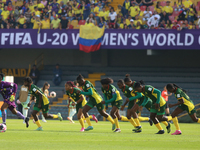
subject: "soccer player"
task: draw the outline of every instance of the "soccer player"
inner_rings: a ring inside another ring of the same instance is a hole
[[[166,116],[170,116],[170,113],[168,105],[168,96],[171,96],[172,94],[173,93],[168,94],[167,91],[166,86],[165,86],[163,91],[162,91],[161,95],[166,101],[166,106],[165,110],[166,112]]]
[[[0,93],[2,96],[4,100],[4,102],[1,108],[3,124],[7,125],[6,124],[6,113],[7,112],[4,110],[8,108],[12,113],[16,115],[22,119],[24,119],[27,129],[29,126],[29,118],[24,116],[24,115],[20,114],[22,113],[16,110],[15,100],[15,96],[17,91],[17,84],[13,83],[9,83],[9,82],[2,81],[4,77],[4,76],[1,72],[0,75]]]
[[[112,106],[111,115],[114,120],[116,126],[116,130],[113,132],[121,132],[118,120],[126,121],[130,121],[133,125],[134,123],[134,121],[130,116],[129,120],[127,117],[121,116],[120,117],[119,110],[123,102],[122,98],[119,92],[116,88],[116,87],[112,85],[113,81],[111,78],[105,78],[100,81],[102,85],[102,87],[101,89],[103,93],[105,101],[100,102],[103,104],[106,104],[106,107],[110,102]]]
[[[152,101],[152,105],[150,111],[150,117],[152,121],[153,121],[155,125],[159,130],[157,133],[158,134],[164,134],[164,131],[159,122],[160,121],[165,124],[168,134],[171,130],[171,126],[169,122],[166,121],[170,121],[172,119],[171,116],[166,117],[165,115],[164,117],[165,112],[166,102],[162,96],[161,95],[161,91],[157,89],[150,85],[143,85],[139,82],[136,83],[134,83],[134,89],[140,93],[142,93],[146,98],[145,98],[143,103],[142,104],[143,108],[147,100],[147,98],[150,98]]]
[[[112,124],[112,130],[115,130],[115,123],[111,116],[104,111],[104,105],[100,102],[102,101],[102,97],[100,95],[96,90],[92,83],[87,80],[85,80],[83,76],[80,73],[77,78],[77,82],[78,82],[81,87],[82,85],[83,91],[77,91],[78,95],[79,93],[85,95],[89,97],[89,101],[87,103],[83,108],[83,113],[87,122],[89,126],[84,130],[86,131],[91,130],[93,129],[93,125],[92,127],[90,120],[88,113],[89,109],[90,111],[95,105],[100,114],[109,120]]]
[[[80,132],[84,132],[85,128],[84,121],[82,115],[83,117],[82,109],[83,107],[87,102],[85,98],[82,94],[76,92],[78,91],[82,91],[79,88],[74,85],[72,81],[68,81],[67,83],[66,81],[65,87],[66,93],[69,97],[69,101],[71,102],[72,100],[73,104],[72,102],[72,106],[76,106],[76,110],[78,119],[82,127],[80,131]],[[97,123],[98,122],[97,118],[93,115],[93,121],[94,119]]]
[[[172,115],[172,120],[176,128],[176,131],[171,135],[180,135],[182,133],[180,129],[177,117],[177,115],[183,112],[183,111],[187,111],[191,118],[194,122],[200,123],[200,118],[197,118],[196,114],[196,110],[192,100],[190,100],[190,98],[186,93],[186,91],[175,84],[169,83],[171,84],[167,84],[166,88],[170,93],[174,93],[176,98],[179,101],[175,104],[169,104],[169,106],[170,108],[175,106],[179,106],[172,112],[171,117]]]
[[[61,122],[63,120],[61,115],[59,112],[57,115],[53,114],[48,114],[49,108],[49,100],[45,94],[44,94],[40,88],[33,84],[32,83],[32,79],[30,77],[26,77],[24,80],[24,85],[28,87],[30,92],[33,97],[33,100],[35,96],[36,98],[36,102],[33,109],[32,115],[34,119],[36,124],[39,127],[35,130],[39,131],[43,131],[43,129],[41,125],[39,120],[38,119],[37,113],[40,112],[41,109],[43,114],[46,120],[47,119],[54,119],[58,118]]]
[[[126,102],[122,105],[121,110],[124,110],[125,107],[128,102],[127,118],[130,119],[132,115],[135,121],[133,122],[137,122],[134,126],[137,129],[133,129],[133,131],[137,132],[141,132],[142,130],[141,126],[139,122],[139,121],[144,121],[148,121],[152,127],[153,123],[150,119],[151,118],[145,117],[138,117],[138,114],[137,114],[140,107],[144,100],[144,96],[141,95],[143,94],[136,92],[138,93],[134,92],[133,88],[126,85],[125,86],[124,79],[123,81],[122,79],[118,81],[118,87],[122,90],[123,94],[127,97]],[[144,106],[148,109],[147,110],[151,111],[150,110],[152,104],[152,101],[150,99],[146,102],[148,103]],[[138,121],[138,118],[140,120]]]

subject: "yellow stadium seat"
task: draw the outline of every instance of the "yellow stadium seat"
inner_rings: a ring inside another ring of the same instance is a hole
[[[73,29],[80,29],[80,26],[79,25],[75,25]]]
[[[78,25],[78,20],[73,20],[69,23],[74,26]]]

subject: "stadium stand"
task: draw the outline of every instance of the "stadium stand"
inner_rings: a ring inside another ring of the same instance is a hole
[[[102,27],[104,24],[106,28],[133,29],[167,29],[172,28],[174,20],[179,22],[181,30],[184,23],[184,29],[199,29],[200,23],[199,14],[200,16],[200,0],[173,0],[169,1],[165,0],[153,0],[148,6],[145,2],[145,0],[139,5],[133,1],[125,0],[71,0],[48,0],[50,1],[43,0],[39,0],[35,1],[29,0],[24,1],[18,0],[17,1],[11,0],[0,0],[0,20],[1,28],[9,29],[13,28],[18,29],[62,29],[79,29],[81,25],[92,23],[97,26]],[[157,15],[162,16],[156,20],[157,24],[151,24],[151,26],[147,26],[148,21],[150,17]],[[166,13],[165,24],[170,20],[170,26],[165,26],[161,25],[162,20],[165,13]],[[146,19],[147,21],[142,21],[145,15],[148,10],[146,9],[150,9],[151,13]],[[130,23],[131,18],[134,20],[134,24],[132,26]],[[137,15],[139,19],[135,19]],[[182,22],[186,20],[189,22]]]

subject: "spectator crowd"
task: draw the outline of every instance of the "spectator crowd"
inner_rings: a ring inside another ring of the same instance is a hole
[[[123,5],[118,5],[116,10],[113,8],[111,0],[41,0],[25,0],[22,2],[22,6],[17,6],[17,1],[5,0],[0,0],[0,20],[1,28],[8,29],[14,28],[17,29],[73,29],[79,29],[80,25],[86,24],[89,26],[96,26],[116,29],[175,29],[179,30],[186,29],[195,29],[200,27],[200,7],[200,1],[197,3],[195,3],[191,0],[173,0],[169,1],[141,0],[125,0]]]

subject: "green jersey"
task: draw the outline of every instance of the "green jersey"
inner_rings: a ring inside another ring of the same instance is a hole
[[[79,100],[82,95],[82,94],[79,93],[78,95],[77,91],[82,91],[78,88],[73,87],[71,92],[67,91],[66,90],[66,95],[67,95],[75,101],[75,102]],[[84,97],[83,95],[84,98],[82,102],[83,105],[87,104],[86,103],[85,95]]]
[[[175,92],[175,97],[176,97],[178,101],[182,99],[184,100],[184,103],[180,105],[186,105],[188,107],[189,111],[193,110],[195,107],[192,100],[190,100],[189,96],[179,88],[177,88]]]
[[[146,85],[145,84],[144,89],[142,92],[144,95],[145,96],[151,99],[154,105],[155,102],[156,104],[157,99],[157,95],[158,94],[154,93],[154,89],[156,89],[152,86],[150,85]],[[160,96],[160,107],[161,107],[166,104],[166,102],[162,96]]]
[[[123,100],[122,99],[122,98],[119,91],[116,89],[116,87],[110,84],[109,83],[108,88],[107,90],[102,88],[101,89],[102,91],[105,95],[108,101],[109,100],[113,98],[113,94],[114,96],[116,93],[117,96],[115,101]]]
[[[137,95],[133,92],[133,88],[132,87],[128,87],[126,84],[123,89],[120,90],[123,92],[124,96],[128,97],[126,98],[134,97]]]
[[[40,88],[33,84],[32,83],[29,87],[29,91],[31,94],[32,95],[36,97],[36,102],[38,105],[39,101],[39,94],[38,93],[42,94],[43,98],[42,96],[43,102],[44,106],[45,105],[49,104],[49,100],[48,99],[45,95]]]
[[[83,86],[82,87],[82,88],[84,92],[88,92],[89,89],[91,89],[93,94],[92,95],[88,95],[89,97],[89,99],[95,99],[96,103],[99,104],[102,100],[102,98],[93,85],[90,81],[86,80]]]

